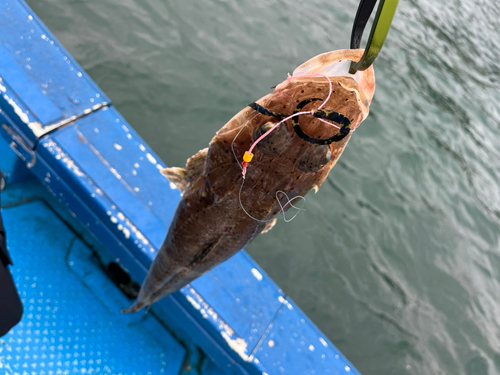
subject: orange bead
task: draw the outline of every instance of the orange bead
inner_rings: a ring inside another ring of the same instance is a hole
[[[243,158],[244,161],[246,162],[250,162],[252,159],[254,155],[252,155],[254,154],[247,151],[245,151]]]

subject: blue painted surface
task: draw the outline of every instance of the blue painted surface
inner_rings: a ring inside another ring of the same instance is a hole
[[[311,366],[305,373],[312,375],[330,374],[334,375],[345,374],[359,374],[349,361],[338,351],[291,300],[285,300],[272,323],[256,349],[256,356],[269,374],[295,374],[298,369],[304,369],[304,363],[315,363],[315,366]]]
[[[0,89],[1,93],[0,98],[0,117],[2,120],[0,131],[4,132],[8,132],[7,126],[18,134],[19,138],[16,143],[25,145],[27,149],[33,149],[35,144],[35,136],[28,124],[38,124],[37,118],[34,115],[25,104],[15,93],[11,88],[7,81],[2,78],[1,72],[3,67],[0,64]],[[22,155],[26,160],[26,153]],[[21,147],[18,148],[22,151]],[[28,162],[29,158],[25,161]]]
[[[87,176],[91,175],[96,191],[89,193],[98,196],[106,196],[122,211],[110,210],[106,220],[111,222],[111,217],[116,218],[115,228],[120,224],[127,228],[126,219],[139,228],[148,228],[144,235],[152,246],[142,243],[144,249],[148,252],[161,245],[180,197],[179,191],[171,188],[168,180],[160,175],[159,170],[166,167],[154,152],[147,147],[137,134],[115,109],[111,107],[95,112],[52,134],[42,140],[43,146],[56,142],[65,154],[71,154],[71,158]],[[148,177],[156,175],[153,187]],[[92,166],[92,173],[87,173],[87,166]],[[47,145],[47,150],[56,152]]]
[[[130,303],[102,271],[89,249],[59,219],[44,203],[39,201],[2,210],[8,235],[8,243],[14,263],[12,273],[19,290],[25,310],[22,322],[0,340],[0,367],[6,374],[31,373],[144,374],[179,374],[187,351],[151,316],[142,317],[119,314],[119,308]]]
[[[216,311],[224,311],[223,317],[225,321],[248,345],[248,353],[252,353],[261,337],[273,320],[282,303],[283,294],[272,280],[261,269],[246,252],[241,252],[228,261],[217,267],[211,272],[194,281],[191,285],[199,295],[203,296],[203,300]],[[190,288],[186,287],[183,291],[188,294]],[[197,296],[191,296],[197,301]]]
[[[6,176],[10,176],[13,171],[15,170],[15,166],[20,159],[15,153],[14,151],[10,149],[8,144],[4,137],[0,137],[0,150],[1,154],[0,161],[0,168]]]
[[[86,262],[79,264],[79,257],[74,255],[83,253],[70,252],[68,258],[65,262],[68,266],[70,261],[74,262],[71,269],[76,271],[87,288],[91,289],[92,293],[113,313],[125,318],[130,317],[130,323],[134,324],[143,318],[144,314],[122,315],[118,313],[120,309],[127,306],[131,301],[125,299],[122,293],[101,273],[99,268],[94,268],[97,253],[101,264],[105,265],[116,259],[98,244],[92,242],[93,239],[78,220],[70,215],[65,207],[57,202],[43,185],[35,179],[27,182],[10,185],[1,193],[2,207],[21,207],[25,204],[31,209],[30,203],[36,201],[45,203],[57,216],[74,234],[79,239],[84,239],[85,243],[91,243],[94,254],[90,263]],[[172,333],[187,351],[182,373],[174,372],[175,375],[208,375],[212,374],[223,375],[228,373],[214,363],[198,348],[191,337],[185,334],[181,327],[176,326],[175,322],[166,317],[168,330],[161,326],[155,325],[155,334],[170,337]],[[16,219],[9,227],[8,232],[26,230],[28,223]],[[56,220],[50,220],[55,225],[45,226],[39,226],[38,230],[49,232],[60,227],[61,223]],[[30,263],[30,272],[34,275],[47,272],[43,267],[40,271]],[[151,312],[147,318],[154,317],[158,323],[168,314],[162,314],[161,320]],[[14,242],[9,240],[10,249],[11,253],[17,253]],[[15,348],[24,356],[24,350],[32,350],[27,346]],[[5,150],[4,145],[0,137],[0,155],[3,155]],[[0,370],[6,362],[0,352]],[[44,356],[41,351],[38,358],[40,362],[44,360]],[[48,347],[44,347],[45,355],[49,355]],[[92,300],[86,300],[81,303],[93,303]],[[65,284],[57,284],[61,288],[65,289]],[[43,233],[39,237],[47,237],[47,234]],[[15,229],[12,224],[19,227]],[[60,251],[65,253],[65,248]],[[17,286],[22,288],[22,283]],[[15,340],[19,339],[14,335]],[[201,367],[202,371],[198,371]]]
[[[0,5],[0,43],[10,56],[7,63],[0,62],[1,89],[0,106],[0,134],[15,148],[38,178],[58,201],[102,244],[111,257],[117,259],[135,280],[141,282],[166,232],[179,199],[179,194],[158,171],[164,164],[109,103],[104,107],[87,107],[98,98],[109,102],[99,90],[22,1],[6,0]],[[295,305],[289,302],[284,294],[248,255],[243,251],[183,289],[153,306],[153,312],[174,331],[181,330],[190,337],[222,368],[234,374],[331,374],[358,373],[352,366]],[[54,108],[43,109],[35,99],[41,93],[57,107],[63,117],[56,117]],[[29,87],[40,92],[28,95]],[[52,127],[59,122],[65,126]],[[32,62],[28,69],[27,58]]]
[[[35,178],[26,166],[26,162],[21,159],[9,146],[4,137],[1,137],[2,131],[0,126],[0,169],[5,180],[9,183],[18,183],[30,180]],[[2,118],[0,109],[0,119]]]
[[[109,100],[74,60],[71,56],[29,8],[23,1],[3,0],[0,6],[0,33],[1,37],[0,50],[0,76],[18,98],[24,113],[29,108],[29,122],[39,123],[42,131],[48,126],[75,116],[81,115],[99,103],[109,102]],[[7,107],[10,117],[18,125],[31,141],[35,142],[38,137],[16,113]],[[0,98],[0,102],[5,102],[6,98]]]
[[[4,47],[0,45],[0,56],[2,77],[10,85],[17,96],[21,98],[28,108],[37,108],[36,115],[42,124],[47,124],[62,118],[62,113],[44,93],[31,77],[25,74],[23,70]],[[26,64],[30,64],[30,61],[26,61]]]

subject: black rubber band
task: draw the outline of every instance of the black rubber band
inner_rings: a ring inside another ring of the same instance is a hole
[[[341,125],[341,127],[338,133],[331,137],[326,139],[313,138],[306,134],[301,128],[298,120],[299,116],[292,119],[293,128],[297,135],[309,143],[321,145],[327,145],[341,140],[349,134],[351,122],[347,117],[335,111],[323,110],[315,110],[312,115],[317,118],[321,118],[335,122]],[[313,101],[320,101],[323,99],[316,98],[311,99],[307,99],[301,102],[294,110],[293,114],[300,112],[304,106]]]
[[[309,143],[321,145],[327,145],[341,140],[349,134],[351,122],[347,117],[335,111],[327,110],[314,110],[312,114],[315,117],[331,121],[341,125],[339,132],[330,138],[326,139],[313,138],[306,134],[301,128],[298,120],[299,116],[292,118],[293,129],[298,136]],[[264,115],[272,117],[288,117],[288,114],[278,113],[270,111],[264,107],[254,102],[255,103],[248,104],[249,107]],[[301,101],[294,111],[293,114],[300,112],[304,106],[314,101],[321,101],[324,99],[318,98],[311,98]]]
[[[272,117],[285,117],[289,116],[288,114],[278,113],[270,111],[264,107],[260,105],[255,102],[252,103],[247,105],[251,108],[264,115]]]

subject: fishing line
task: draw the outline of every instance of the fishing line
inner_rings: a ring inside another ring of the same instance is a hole
[[[283,218],[285,222],[289,222],[293,220],[299,213],[299,212],[303,210],[305,211],[307,209],[301,208],[305,205],[306,199],[306,198],[302,196],[297,196],[291,199],[288,196],[284,191],[280,190],[276,192],[276,198],[280,207],[281,211],[283,214]],[[297,210],[297,211],[293,217],[288,220],[286,218],[284,209],[289,203],[292,208],[293,208]],[[278,193],[283,193],[288,201],[283,207],[278,197]],[[303,203],[301,207],[298,207],[294,206],[292,202],[298,199],[302,199]]]
[[[295,113],[289,116],[275,124],[268,131],[257,138],[251,146],[249,150],[245,152],[243,156],[242,171],[243,176],[245,176],[247,167],[253,157],[252,151],[260,141],[271,133],[278,126],[291,118],[305,114],[314,115],[315,109],[310,111],[303,111]],[[316,110],[321,110],[323,107],[329,100],[333,91],[331,79],[327,76],[323,74],[319,73],[313,73],[311,74],[307,74],[295,76],[290,76],[290,74],[287,75],[287,80],[294,78],[308,77],[313,76],[319,76],[323,77],[328,80],[329,86],[329,90],[327,98],[323,102]],[[316,118],[320,121],[341,130],[341,127],[326,121],[320,118]]]
[[[322,108],[328,101],[329,100],[333,90],[332,89],[332,83],[329,77],[323,74],[319,73],[303,74],[304,75],[291,76],[288,72],[287,76],[287,80],[289,80],[295,78],[307,77],[314,76],[321,76],[327,79],[329,83],[329,93],[326,99],[318,108],[318,109],[322,109]]]
[[[291,199],[288,196],[284,191],[278,190],[275,196],[277,200],[280,207],[280,210],[283,214],[283,218],[285,222],[289,222],[293,220],[297,216],[299,212],[306,209],[302,208],[305,204],[306,198],[302,196],[297,196]],[[245,178],[243,178],[241,186],[239,192],[239,202],[242,209],[249,217],[256,221],[264,223],[274,220],[274,218],[269,219],[265,220],[258,219],[253,216],[245,209],[241,200],[241,192],[244,186]],[[285,208],[289,205],[298,211],[295,214],[292,218],[287,220],[285,214]],[[283,206],[281,203],[278,196],[279,193],[283,193],[288,201]],[[299,207],[295,206],[292,202],[301,199],[304,201],[303,206]]]
[[[234,143],[236,140],[236,139],[247,124],[248,122],[248,120],[247,120],[244,125],[241,126],[239,131],[236,135],[231,144],[231,149],[234,157],[238,164],[241,170],[242,169],[243,171],[243,167],[240,163],[237,156],[236,155],[234,149]],[[244,174],[243,177],[244,179]]]
[[[241,198],[241,193],[245,182],[246,172],[249,163],[253,157],[253,150],[259,142],[271,133],[277,127],[291,118],[305,114],[314,115],[314,110],[309,111],[303,111],[295,113],[276,123],[270,129],[255,140],[248,151],[245,151],[242,164],[240,163],[234,149],[234,143],[241,132],[248,123],[248,121],[243,125],[234,138],[231,144],[231,149],[234,157],[242,171],[243,180],[238,195],[240,205],[245,214],[256,221],[265,223],[275,219],[261,220],[254,217],[244,208]],[[306,198],[302,196],[297,196],[291,199],[288,196],[284,191],[278,190],[276,193],[276,200],[277,200],[285,222],[289,222],[295,218],[301,210],[306,210],[302,208],[305,204]],[[332,82],[328,76],[318,73],[291,76],[288,74],[287,79],[315,76],[321,76],[327,79],[329,83],[329,92],[326,100],[316,109],[321,110],[323,106],[327,103],[331,96],[332,92]],[[285,214],[285,209],[289,204],[291,208],[298,210],[293,217],[287,220]],[[283,206],[278,196],[279,193],[285,194],[287,201]],[[320,118],[316,118],[320,121],[336,128],[339,129],[341,127]],[[291,202],[301,199],[305,202],[301,207],[297,207]]]
[[[280,190],[276,192],[276,198],[280,206],[280,210],[283,214],[283,218],[285,222],[289,222],[295,218],[301,210],[306,210],[302,208],[305,204],[306,198],[302,196],[298,196],[291,199],[288,196],[284,191]],[[273,220],[273,218],[266,220],[261,220],[254,217],[248,213],[246,209],[245,209],[241,200],[241,193],[245,180],[245,174],[243,174],[243,178],[241,186],[239,192],[239,202],[242,209],[249,217],[256,221],[261,222],[268,222]],[[246,125],[247,125],[248,121],[244,125],[243,124],[233,140],[231,144],[231,148],[233,155],[239,166],[243,171],[243,167],[239,162],[234,150],[234,143],[241,132]],[[297,212],[292,218],[287,220],[285,214],[284,208],[288,205],[297,210]],[[285,195],[287,199],[287,203],[283,206],[280,201],[278,197],[278,193],[281,193]],[[296,207],[292,202],[299,199],[303,199],[304,203],[301,207]]]

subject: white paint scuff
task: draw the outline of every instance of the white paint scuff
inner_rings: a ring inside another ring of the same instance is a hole
[[[126,239],[130,238],[132,232],[138,240],[134,242],[140,248],[142,248],[138,241],[141,241],[143,245],[149,246],[149,251],[154,254],[155,249],[149,245],[149,241],[125,215],[121,212],[116,212],[115,217],[111,211],[106,211],[107,215],[110,216],[111,223],[117,224],[117,229],[123,232]],[[117,208],[113,205],[112,209],[114,210]]]
[[[114,148],[117,150],[122,150],[123,147],[120,145],[116,143],[114,143]]]
[[[262,274],[255,268],[252,268],[251,271],[253,275],[257,280],[261,281],[263,278]]]
[[[320,336],[319,340],[324,347],[327,347],[328,345],[326,341],[321,337]]]
[[[38,138],[45,133],[46,129],[43,129],[42,125],[38,122],[30,122],[28,114],[22,111],[22,110],[14,100],[4,93],[3,97],[14,110],[16,114],[20,119],[22,121],[31,129],[34,135]],[[1,92],[6,92],[6,88],[1,84]]]
[[[147,158],[151,163],[156,165],[157,163],[156,159],[149,153],[147,153],[146,156]]]
[[[187,297],[186,295],[186,299],[192,304],[195,309],[200,310],[201,308],[200,304],[197,303],[192,297],[188,295]]]
[[[200,311],[204,319],[212,318],[218,325],[221,335],[227,343],[229,347],[239,355],[244,361],[249,362],[253,361],[253,355],[247,354],[248,346],[247,342],[242,337],[234,337],[235,335],[234,330],[224,321],[218,317],[218,316],[209,304],[192,288],[188,289],[191,295],[187,295],[186,298],[196,310]]]
[[[151,153],[149,153],[144,145],[139,143],[138,145],[141,151],[145,153],[148,160],[150,162],[160,171],[164,168],[163,167]],[[138,168],[139,167],[139,163],[135,163],[133,167]],[[127,134],[127,137],[132,138],[130,134]],[[139,160],[143,160],[145,158],[141,157],[140,156]],[[172,189],[172,183],[170,186],[171,186]]]
[[[278,298],[279,302],[283,303],[282,304],[286,305],[288,309],[292,310],[293,308],[293,307],[284,297],[280,296]]]
[[[115,170],[117,169],[115,169],[111,167],[110,169],[109,167],[109,169],[116,178],[120,180],[122,179],[121,175]]]
[[[61,160],[69,170],[79,177],[85,177],[85,175],[79,168],[75,163],[73,159],[72,159],[64,152],[62,150],[53,140],[49,139],[42,145],[49,150],[49,152],[55,156],[57,160]]]

